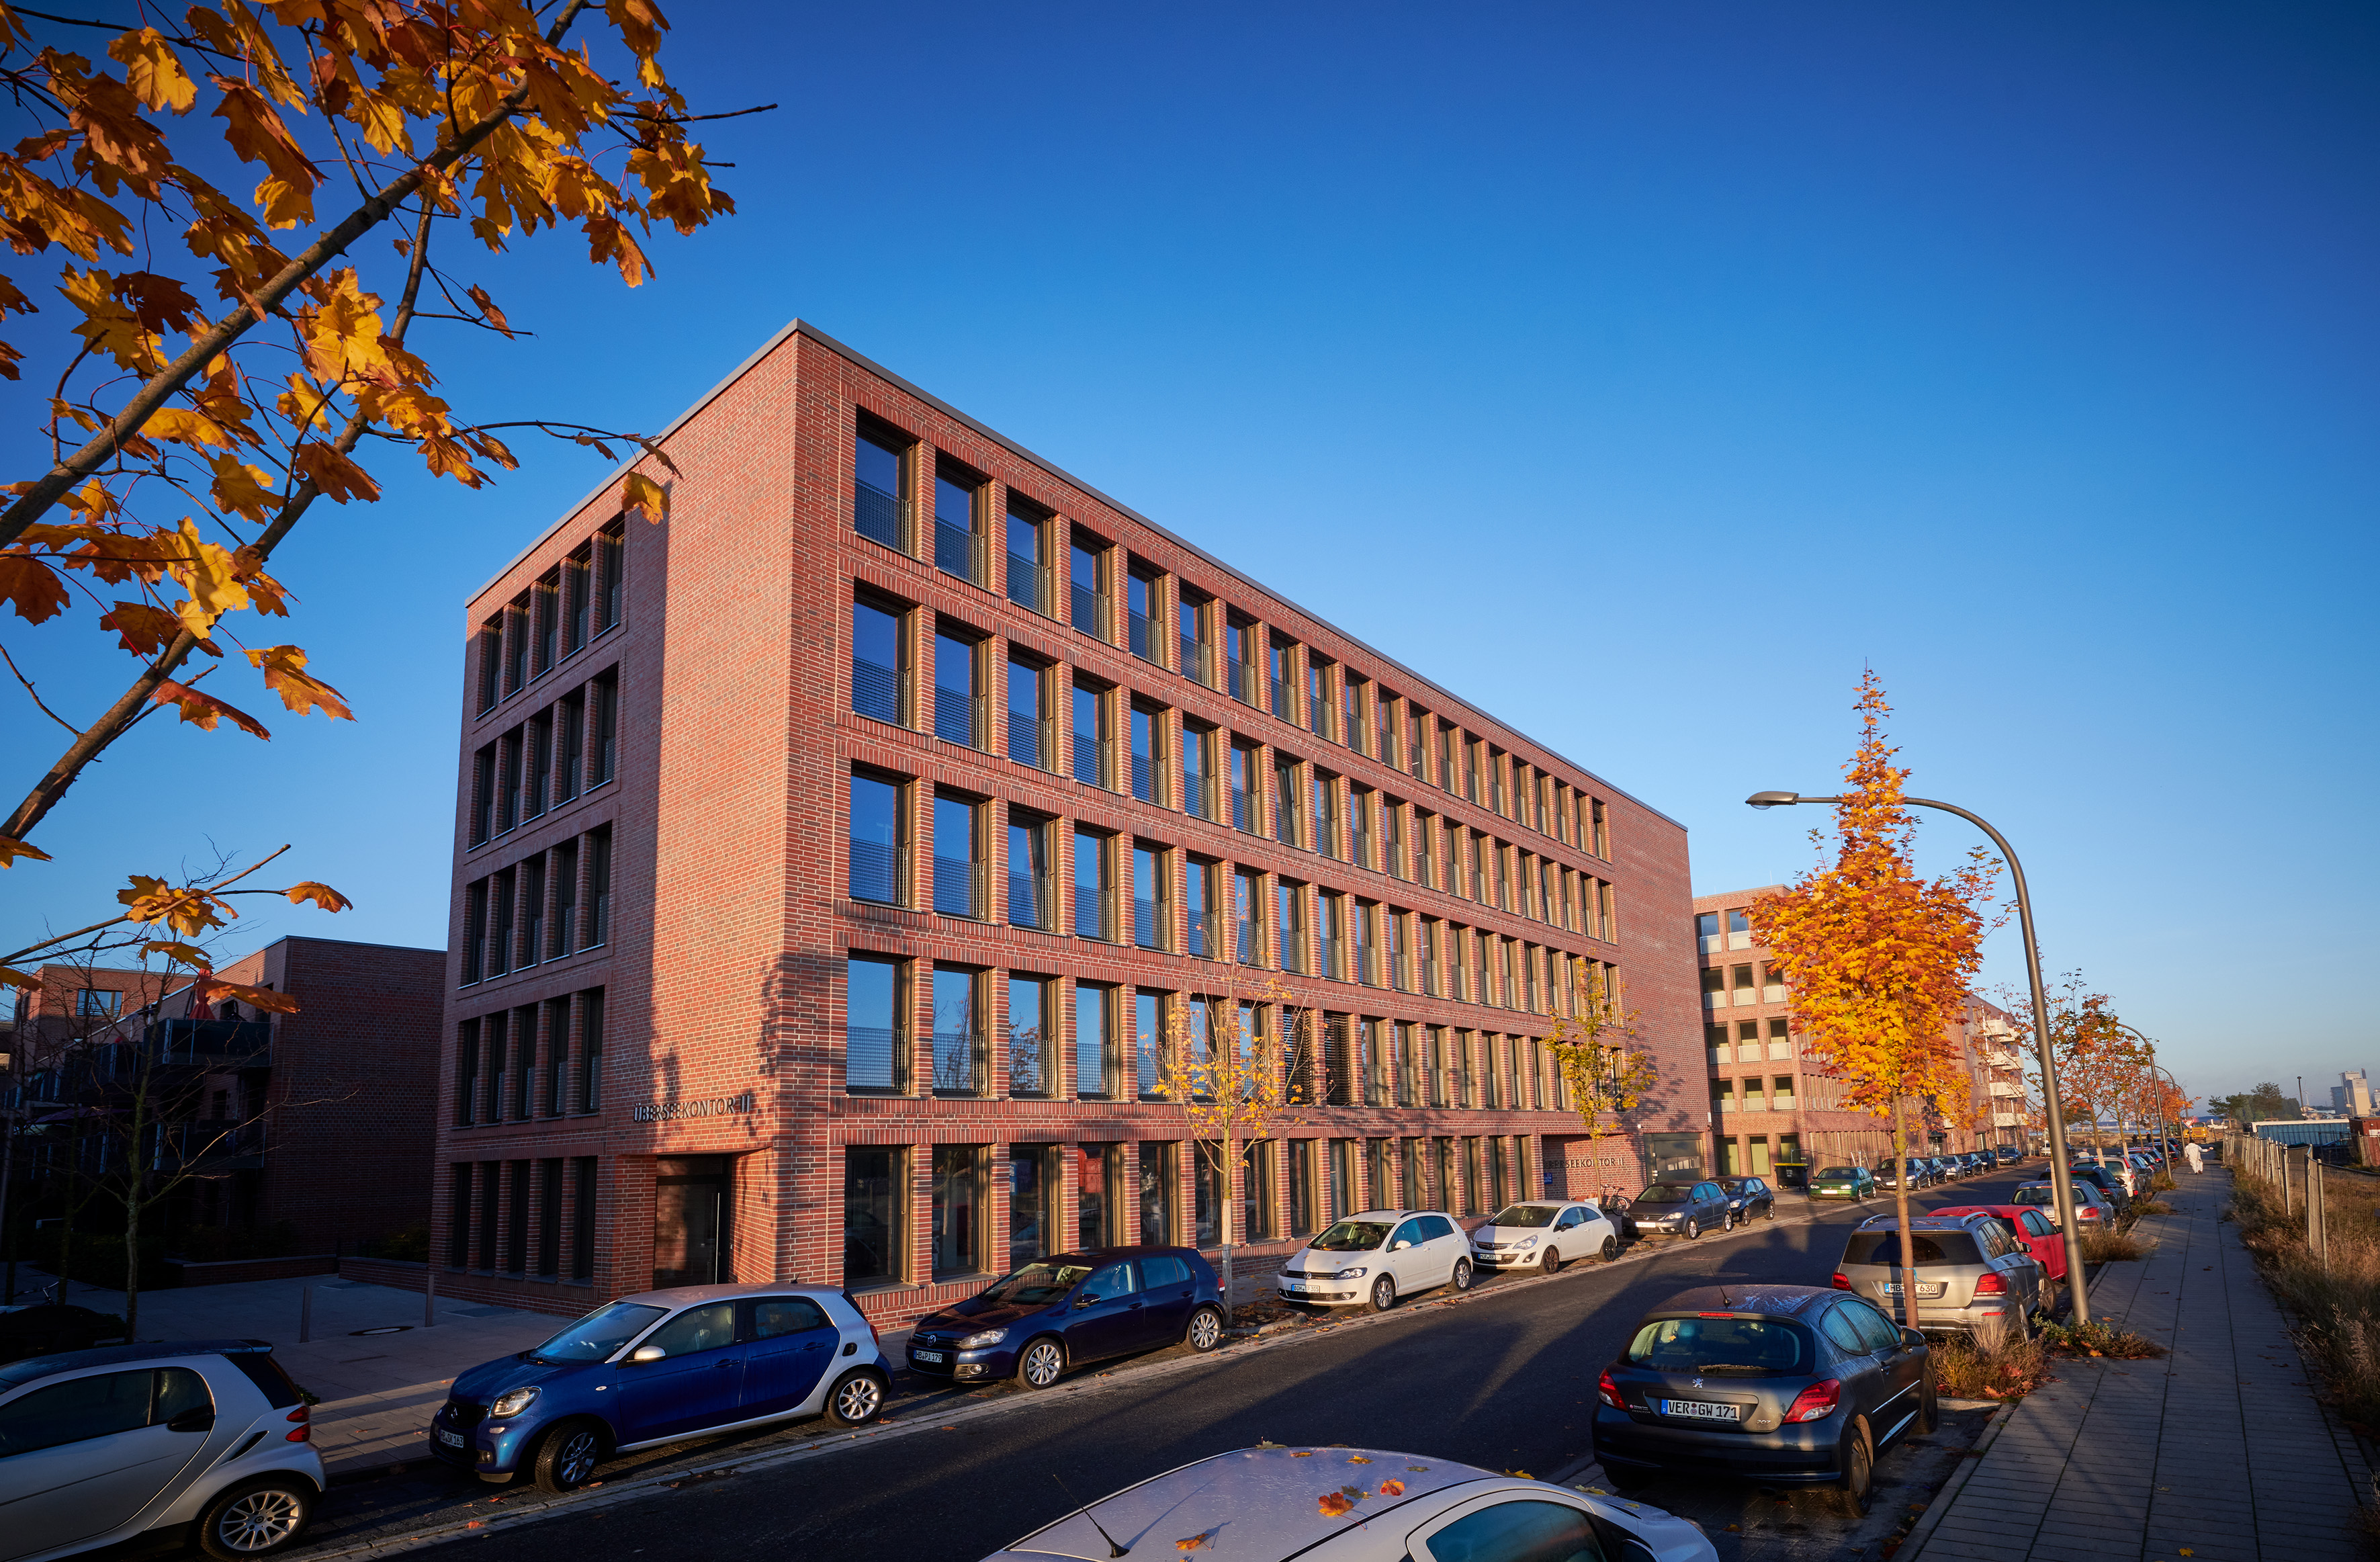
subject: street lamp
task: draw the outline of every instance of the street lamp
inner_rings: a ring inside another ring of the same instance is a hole
[[[2047,1020],[2046,1001],[2029,894],[2019,860],[2003,836],[1987,822],[1969,811],[1944,802],[1903,797],[1903,804],[1944,811],[1971,822],[1992,839],[2010,869],[2028,969],[2036,1047],[2043,1078],[2045,1112],[2049,1140],[2053,1195],[2060,1213],[2074,1324],[2088,1324],[2090,1315],[2064,1126]],[[1840,797],[1806,797],[1787,791],[1762,791],[1744,799],[1755,811],[1803,803],[1835,805],[1847,800]]]

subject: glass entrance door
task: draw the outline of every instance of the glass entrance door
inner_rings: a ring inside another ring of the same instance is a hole
[[[727,1156],[659,1158],[656,1163],[653,1287],[723,1283],[733,1279],[730,1260],[730,1182]]]

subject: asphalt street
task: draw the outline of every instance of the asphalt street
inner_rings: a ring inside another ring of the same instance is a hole
[[[1456,1306],[1408,1301],[1376,1322],[1301,1333],[1142,1371],[1143,1358],[1082,1370],[1053,1391],[905,1395],[891,1417],[907,1434],[851,1441],[807,1426],[769,1438],[686,1444],[645,1470],[686,1470],[681,1485],[632,1502],[588,1502],[492,1488],[434,1468],[333,1490],[307,1552],[334,1552],[455,1523],[545,1511],[537,1523],[506,1522],[457,1540],[488,1562],[558,1562],[741,1553],[801,1557],[878,1556],[965,1561],[991,1552],[1085,1501],[1184,1462],[1261,1441],[1384,1447],[1497,1470],[1550,1475],[1587,1455],[1594,1377],[1626,1341],[1641,1313],[1683,1289],[1721,1280],[1827,1285],[1850,1226],[1891,1207],[1888,1195],[1861,1205],[1821,1205],[1808,1223],[1801,1196],[1787,1194],[1778,1219],[1727,1237],[1641,1243],[1614,1265],[1582,1264],[1549,1281],[1487,1283]],[[1655,1491],[1644,1500],[1686,1511],[1714,1531],[1755,1518],[1768,1499],[1750,1491]],[[2018,1182],[2041,1174],[2034,1164],[1913,1195],[1922,1206],[1998,1202]],[[742,1471],[735,1463],[807,1445],[816,1452],[773,1468]],[[1877,1471],[1887,1492],[1897,1475],[1889,1458]],[[606,1470],[614,1486],[635,1472]]]

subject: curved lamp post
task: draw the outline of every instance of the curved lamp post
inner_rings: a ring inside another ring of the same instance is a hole
[[[1987,822],[1967,810],[1944,802],[1904,797],[1904,805],[1939,810],[1969,821],[1992,839],[2010,869],[2028,969],[2037,1054],[2042,1072],[2053,1186],[2066,1252],[2072,1320],[2078,1326],[2091,1322],[2064,1125],[2047,1019],[2046,1000],[2033,920],[2031,900],[2020,862],[2004,836]],[[1834,805],[1847,800],[1840,797],[1807,797],[1786,791],[1763,791],[1745,799],[1747,805],[1758,810],[1805,803]]]
[[[2147,1067],[2155,1073],[2163,1074],[2178,1096],[2181,1094],[2178,1081],[2169,1070],[2155,1061],[2155,1042],[2128,1023],[2117,1021],[2119,1028],[2131,1034],[2146,1047],[2149,1053]],[[2162,1136],[2166,1118],[2161,1103],[2155,1119]],[[2180,1125],[2177,1120],[2173,1138],[2180,1138]],[[2161,1143],[2160,1155],[2168,1153]]]

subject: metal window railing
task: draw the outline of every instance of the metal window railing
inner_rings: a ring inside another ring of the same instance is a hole
[[[900,684],[896,670],[856,656],[853,662],[853,708],[855,713],[889,723],[897,724],[900,719]]]
[[[1410,738],[1407,753],[1406,772],[1417,779],[1425,779],[1425,744],[1416,734]]]
[[[1072,735],[1075,780],[1103,787],[1109,787],[1109,763],[1111,741],[1076,732]]]
[[[1241,965],[1257,966],[1261,964],[1261,924],[1257,920],[1245,917],[1235,918],[1236,927],[1236,961]]]
[[[1151,756],[1135,750],[1131,756],[1131,794],[1140,801],[1154,802],[1156,768]]]
[[[1371,868],[1376,860],[1373,854],[1371,833],[1365,822],[1359,817],[1352,831],[1353,860],[1359,867]]]
[[[1231,823],[1235,829],[1245,833],[1258,834],[1252,821],[1252,808],[1248,792],[1243,787],[1235,786],[1230,788],[1232,814]]]
[[[987,749],[988,707],[984,696],[937,686],[935,689],[935,735],[943,739],[978,750]]]
[[[845,1089],[888,1091],[898,1088],[899,1075],[895,1068],[898,1054],[896,1031],[887,1028],[848,1027],[846,1031]]]
[[[1318,939],[1324,975],[1329,980],[1345,981],[1350,979],[1348,969],[1346,942],[1343,937],[1333,935]]]
[[[1077,885],[1075,894],[1075,936],[1111,942],[1115,897],[1112,889],[1090,887]]]
[[[1172,921],[1172,903],[1165,899],[1148,899],[1134,897],[1134,943],[1138,947],[1156,950],[1166,947],[1166,935]]]
[[[1078,630],[1104,641],[1110,599],[1106,593],[1098,592],[1079,581],[1070,581],[1071,598],[1071,623]]]
[[[1008,919],[1012,925],[1053,932],[1055,918],[1053,885],[1049,874],[1013,873],[1009,874]]]
[[[1208,959],[1220,959],[1222,952],[1222,926],[1220,912],[1208,911],[1193,915],[1186,919],[1187,953],[1194,958]]]
[[[1045,770],[1054,770],[1057,757],[1054,738],[1054,721],[1011,710],[1008,715],[1008,755],[1014,761]]]
[[[987,865],[980,862],[938,856],[933,859],[933,908],[938,913],[981,920],[986,917]]]
[[[906,552],[905,535],[907,506],[898,496],[864,482],[857,482],[855,491],[854,526],[856,532],[897,550]]]
[[[1050,597],[1051,573],[1050,568],[1012,551],[1007,554],[1006,579],[1006,594],[1010,601],[1046,616],[1051,614]]]
[[[1241,660],[1226,658],[1227,693],[1241,702],[1254,704],[1246,665]]]
[[[1267,707],[1270,713],[1286,719],[1289,714],[1290,697],[1288,685],[1281,677],[1274,677],[1269,679],[1270,704]]]
[[[1161,665],[1161,653],[1159,637],[1153,634],[1150,621],[1147,616],[1128,608],[1126,614],[1127,647],[1133,655]]]
[[[1369,940],[1359,938],[1355,947],[1354,979],[1362,985],[1379,986],[1375,947]]]
[[[1214,650],[1211,645],[1190,635],[1178,635],[1178,653],[1180,668],[1184,675],[1209,688],[1216,688],[1215,676]]]
[[[1195,817],[1220,823],[1218,802],[1218,782],[1214,775],[1185,772],[1184,778],[1184,812]]]
[[[935,563],[938,568],[978,585],[988,585],[986,540],[969,528],[953,524],[937,517],[935,522]]]
[[[967,1095],[979,1093],[981,1049],[977,1033],[971,1028],[954,1031],[936,1031],[931,1033],[933,1088],[937,1093]]]

